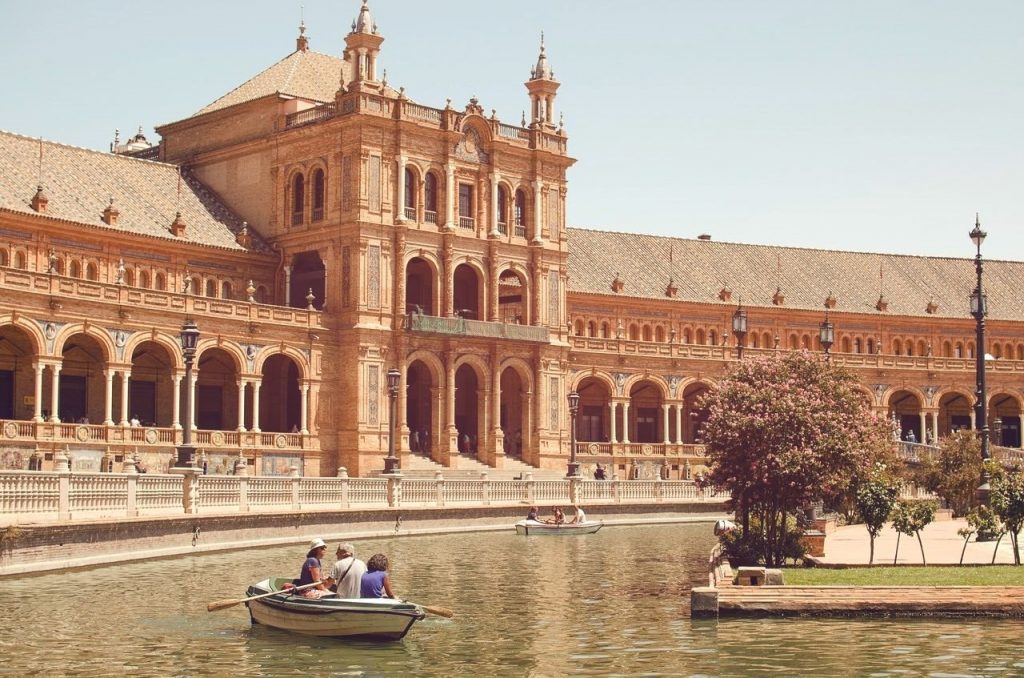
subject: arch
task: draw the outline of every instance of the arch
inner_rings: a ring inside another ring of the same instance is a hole
[[[856,337],[853,341],[853,352],[859,354],[863,353],[863,341],[860,337]]]
[[[628,412],[629,421],[624,423],[628,426],[629,440],[638,443],[653,443],[662,442],[665,421],[663,404],[669,389],[661,379],[652,375],[641,375],[628,380],[623,391],[628,394],[630,405]]]
[[[484,282],[486,278],[482,269],[477,262],[467,259],[455,266],[452,280],[453,290],[452,294],[453,308],[455,314],[471,320],[485,320],[485,287]]]
[[[227,342],[219,343],[218,338],[204,338],[201,336],[197,348],[194,363],[198,366],[203,359],[205,353],[219,350],[230,357],[230,361],[233,369],[239,375],[246,372],[247,357],[241,347],[233,342]]]
[[[255,297],[256,303],[268,303],[269,298],[269,294],[266,286],[262,285],[257,286]]]
[[[35,372],[34,367],[37,362],[41,337],[37,336],[38,326],[34,329],[20,322],[12,322],[9,317],[0,318],[0,419],[14,419],[29,420],[35,416],[35,404],[29,400],[34,396]]]
[[[126,343],[124,356],[131,364],[131,378],[129,384],[128,406],[127,411],[133,421],[137,421],[148,426],[170,427],[173,423],[173,377],[176,370],[182,363],[180,356],[180,348],[163,335],[141,334],[128,345]]]
[[[611,396],[617,395],[618,389],[614,379],[607,373],[597,369],[588,371],[576,373],[569,382],[568,387],[570,391],[574,390],[580,393],[584,381],[591,379],[601,382],[607,389]]]
[[[418,176],[414,165],[407,165],[402,168],[404,188],[404,194],[402,197],[403,218],[415,220],[418,200]]]
[[[607,321],[603,321],[601,324],[601,337],[607,339],[611,338],[611,334],[610,323]]]
[[[302,225],[304,223],[305,197],[305,179],[304,174],[300,171],[295,171],[289,181],[290,193],[288,203],[291,213],[290,223],[294,226]]]
[[[611,428],[610,424],[611,418],[610,404],[616,392],[614,384],[605,373],[582,373],[572,387],[580,396],[579,416],[577,418],[577,439],[582,442],[610,442]]]
[[[222,281],[221,286],[220,297],[223,299],[231,299],[232,295],[232,286],[230,281],[224,280],[226,281]]]
[[[487,370],[479,356],[464,355],[456,360],[455,375],[455,410],[454,415],[459,445],[459,453],[474,456],[478,454],[480,440],[485,431],[488,399],[482,395],[491,389],[487,384]]]
[[[892,340],[892,351],[893,355],[899,356],[903,354],[903,342],[897,338]]]
[[[287,345],[274,345],[261,350],[253,357],[253,373],[258,374],[264,372],[266,362],[275,356],[279,355],[287,357],[295,363],[298,371],[298,378],[304,380],[311,378],[311,369],[308,361],[304,353],[300,350],[294,347]]]
[[[439,194],[438,185],[439,183],[437,173],[433,170],[428,170],[424,177],[424,220],[429,223],[438,224],[438,214]]]
[[[209,279],[207,279],[205,283],[204,296],[211,298],[217,298],[217,281],[212,278]]]
[[[46,341],[42,330],[38,324],[27,319],[19,314],[16,316],[12,313],[0,314],[0,331],[7,327],[16,328],[25,334],[30,343],[30,352],[35,356],[42,356],[45,350]]]
[[[425,358],[413,358],[408,360],[405,369],[406,402],[405,423],[410,432],[409,437],[409,447],[411,451],[430,455],[432,451],[438,448],[435,438],[442,429],[441,409],[434,394],[443,382],[443,368],[438,364],[431,364],[428,353]]]
[[[134,268],[129,267],[124,271],[123,281],[125,285],[132,287],[136,286],[136,277]]]
[[[65,334],[60,347],[61,363],[58,388],[57,418],[64,422],[79,422],[102,421],[105,413],[105,381],[102,374],[110,362],[109,339],[105,332],[91,331],[83,327],[78,331]],[[120,406],[120,392],[114,398],[116,406]]]
[[[632,341],[638,341],[640,338],[640,333],[639,326],[635,323],[630,323],[629,328],[629,333],[628,338]]]
[[[975,394],[966,388],[953,386],[942,390],[936,397],[938,408],[938,420],[939,436],[943,437],[961,429],[968,429],[972,427],[975,399]]]
[[[308,304],[307,297],[311,289],[313,296],[313,307],[318,310],[322,310],[325,302],[326,276],[326,267],[318,250],[308,250],[294,255],[292,259],[292,273],[288,305],[294,308],[306,308]]]
[[[94,262],[90,261],[86,263],[84,275],[85,279],[91,281],[99,281],[98,270],[98,265]]]
[[[841,352],[847,353],[851,353],[851,341],[850,337],[844,336],[840,342],[840,348]]]
[[[420,312],[426,315],[438,315],[439,300],[437,298],[439,272],[437,264],[428,256],[413,255],[407,258],[405,265],[406,289],[405,313]]]
[[[499,420],[497,424],[502,432],[503,453],[515,457],[522,457],[524,450],[523,443],[525,430],[527,440],[529,439],[530,411],[528,394],[532,392],[529,370],[521,361],[510,362],[506,360],[506,365],[499,369]]]
[[[195,361],[197,368],[194,403],[196,408],[195,419],[195,428],[209,430],[231,430],[241,427],[244,423],[238,421],[239,409],[238,405],[239,393],[238,383],[245,371],[244,366],[246,362],[239,346],[230,342],[220,343],[214,338],[205,340],[201,338],[197,350]],[[248,407],[246,413],[251,417],[252,408]],[[186,385],[183,382],[182,389],[183,398]]]
[[[26,261],[27,263],[27,258],[25,252],[20,250],[15,250],[13,258],[13,262],[14,268],[23,269],[27,268]]]
[[[116,354],[116,349],[110,336],[106,331],[95,326],[90,323],[76,323],[67,325],[60,329],[53,341],[53,354],[57,356],[62,355],[67,349],[67,343],[76,335],[86,335],[95,341],[103,352],[101,358],[104,363],[113,361]]]
[[[323,168],[317,167],[312,174],[312,221],[316,222],[323,220],[325,214],[326,200],[326,187],[325,172]]]
[[[661,343],[665,343],[666,339],[666,335],[664,327],[659,325],[655,327],[655,334],[654,338],[656,342]]]
[[[509,264],[499,273],[498,282],[498,319],[503,322],[521,324],[528,322],[529,314],[529,275],[517,264]]]
[[[474,371],[480,383],[480,388],[485,389],[490,388],[489,377],[490,369],[482,357],[474,354],[462,354],[454,361],[454,368],[456,372],[464,366],[470,366]]]
[[[0,249],[0,265],[5,267],[9,266],[9,257],[8,253],[6,249]]]
[[[158,291],[166,291],[166,275],[162,272],[157,272],[154,279],[154,289]]]
[[[521,188],[516,188],[514,195],[514,213],[513,217],[514,225],[514,233],[516,237],[526,238],[527,234],[528,214],[528,201],[526,197],[526,192]]]
[[[184,368],[184,362],[179,338],[164,332],[135,332],[127,341],[122,352],[126,358],[130,359],[142,344],[151,343],[158,345],[171,359],[173,369],[180,370]]]
[[[81,263],[76,259],[71,259],[68,269],[70,277],[77,278],[82,278]]]
[[[712,346],[717,346],[717,335],[716,330],[712,329],[707,331],[707,345]]]
[[[993,444],[1006,447],[1021,448],[1021,423],[1022,401],[1019,394],[1005,389],[996,389],[989,397],[989,406],[990,428]]]
[[[646,342],[650,342],[653,340],[652,329],[649,324],[644,324],[642,327],[642,340]]]
[[[931,347],[930,343],[926,343],[924,339],[918,339],[916,349],[916,354],[920,356],[924,356],[929,355],[931,351]]]
[[[582,318],[577,318],[573,324],[573,336],[584,336],[584,322]]]
[[[418,349],[410,353],[406,356],[405,363],[406,367],[417,361],[423,363],[429,371],[431,377],[431,381],[438,387],[445,387],[446,373],[445,367],[435,353],[431,351],[423,349]]]
[[[623,393],[628,394],[639,384],[646,382],[651,384],[655,388],[659,399],[669,399],[670,389],[666,381],[660,375],[646,374],[639,374],[628,377],[623,386]]]
[[[258,370],[260,374],[259,427],[262,431],[275,432],[299,432],[302,427],[301,415],[303,391],[300,384],[304,373],[303,365],[287,350],[273,353],[264,357]]]
[[[718,388],[715,384],[703,379],[692,379],[685,382],[681,387],[681,397],[683,409],[682,417],[683,423],[683,442],[689,444],[698,444],[702,442],[701,433],[708,416],[707,410],[699,404],[702,397],[707,391]]]
[[[503,235],[508,235],[509,211],[510,206],[509,193],[509,188],[505,183],[499,182],[497,189],[497,231]]]
[[[901,386],[902,387],[891,388],[885,395],[883,402],[887,411],[898,427],[900,439],[913,442],[926,440],[926,432],[922,429],[921,414],[927,399],[923,393],[915,387]]]
[[[587,325],[587,336],[591,338],[597,337],[598,331],[596,321],[590,320]]]
[[[873,391],[865,385],[859,383],[855,383],[851,386],[851,390],[861,395],[865,400],[868,407],[874,407],[876,404],[875,395]]]

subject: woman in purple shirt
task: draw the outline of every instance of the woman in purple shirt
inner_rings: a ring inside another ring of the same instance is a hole
[[[367,562],[367,572],[362,576],[360,596],[364,598],[395,598],[388,574],[389,562],[387,556],[379,553],[372,556]]]
[[[312,541],[298,579],[295,585],[299,587],[316,583],[316,585],[299,591],[299,594],[306,598],[317,599],[332,594],[323,582],[321,561],[326,551],[326,543],[319,538]]]

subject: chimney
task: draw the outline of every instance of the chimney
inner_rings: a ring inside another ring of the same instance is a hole
[[[170,227],[172,234],[177,237],[183,237],[185,233],[186,225],[179,210],[176,215],[176,216]]]
[[[38,185],[36,194],[32,197],[31,205],[34,210],[39,213],[46,213],[48,201],[48,199],[43,191],[43,185]]]
[[[112,196],[108,205],[104,210],[102,218],[105,223],[112,226],[117,224],[119,216],[119,211],[114,205],[114,200]]]

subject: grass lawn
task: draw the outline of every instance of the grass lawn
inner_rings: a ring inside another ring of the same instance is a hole
[[[815,586],[838,585],[869,586],[873,585],[888,586],[922,586],[945,585],[974,586],[1024,586],[1024,566],[999,565],[993,566],[964,566],[935,565],[926,567],[918,566],[885,567],[881,566],[840,569],[818,568],[785,568],[784,573],[785,584]]]

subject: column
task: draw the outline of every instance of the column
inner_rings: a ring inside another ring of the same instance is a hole
[[[303,382],[301,386],[300,413],[300,433],[307,436],[309,432],[308,421],[308,401],[310,389],[308,382]]]
[[[283,267],[285,276],[284,285],[284,297],[282,306],[291,306],[291,281],[292,265],[287,265]]]
[[[540,326],[543,324],[542,319],[542,308],[541,297],[543,286],[543,272],[540,263],[540,257],[538,253],[536,260],[533,285],[533,301],[531,310],[533,314],[533,326]]]
[[[539,177],[534,183],[535,197],[534,220],[534,232],[532,242],[540,244],[542,242],[543,208],[543,182]]]
[[[499,216],[498,193],[498,186],[500,178],[499,172],[495,168],[491,175],[491,192],[490,227],[489,236],[496,238],[500,236],[498,229]]]
[[[198,368],[193,366],[192,374],[192,378],[190,382],[187,386],[190,390],[191,395],[190,400],[192,406],[190,414],[192,425],[192,432],[194,433],[197,427],[197,406],[196,387],[198,379]]]
[[[406,174],[405,170],[406,160],[405,156],[399,154],[396,157],[396,164],[398,169],[397,194],[397,198],[392,202],[395,205],[396,223],[403,223],[406,221],[405,210],[406,182]]]
[[[496,248],[490,251],[490,264],[489,271],[490,285],[489,292],[487,296],[488,304],[487,317],[490,322],[497,322],[500,320],[499,316],[500,296],[499,292],[498,255]]]
[[[616,402],[612,399],[609,403],[610,418],[609,419],[609,442],[614,444],[618,442],[616,428]]]
[[[43,421],[42,414],[42,389],[44,364],[37,362],[34,365],[34,389],[33,422],[40,423]]]
[[[683,403],[676,403],[676,444],[683,445]]]
[[[60,421],[58,416],[59,398],[59,377],[62,365],[58,364],[51,364],[51,405],[50,422],[57,423]]]
[[[927,416],[923,410],[919,413],[920,432],[920,436],[919,443],[927,443]]]
[[[454,270],[453,254],[449,243],[446,244],[443,254],[444,269],[443,273],[444,287],[444,302],[443,317],[454,317]]]
[[[455,380],[454,355],[449,354],[447,362],[446,383],[446,407],[445,411],[446,427],[449,432],[455,428],[455,397],[456,393]]]
[[[129,415],[128,411],[129,401],[129,381],[131,373],[130,370],[121,370],[121,418],[120,425],[124,427],[129,426]]]
[[[104,425],[109,426],[114,426],[112,407],[112,383],[114,374],[113,370],[108,369],[104,371],[105,384],[104,399]]]
[[[939,411],[934,411],[932,417],[932,439],[937,446],[939,442],[939,424],[938,426]]]
[[[241,433],[247,431],[244,425],[245,417],[245,398],[246,382],[240,379],[237,383],[238,389],[237,418],[237,431]]]
[[[182,375],[173,373],[172,378],[173,391],[172,400],[172,429],[181,430],[180,415],[181,383]]]
[[[630,404],[629,400],[622,402],[623,414],[623,422],[622,441],[625,445],[630,443],[629,436],[628,415]]]
[[[454,221],[455,189],[455,168],[453,164],[449,162],[445,167],[446,183],[445,200],[446,206],[445,223],[444,228],[448,230],[454,230],[456,225]]]
[[[663,441],[666,445],[670,444],[670,428],[669,424],[670,408],[669,404],[665,403],[663,406],[663,425],[664,437]]]
[[[504,453],[503,447],[498,444],[498,439],[501,433],[500,407],[501,403],[501,392],[500,379],[501,373],[500,364],[500,356],[496,353],[492,355],[493,368],[492,373],[491,395],[492,399],[491,406],[491,419],[492,429],[494,433],[494,454],[499,455]]]
[[[261,380],[254,380],[250,382],[253,388],[253,401],[252,424],[251,430],[256,433],[262,432],[259,426],[260,400],[260,392]]]

